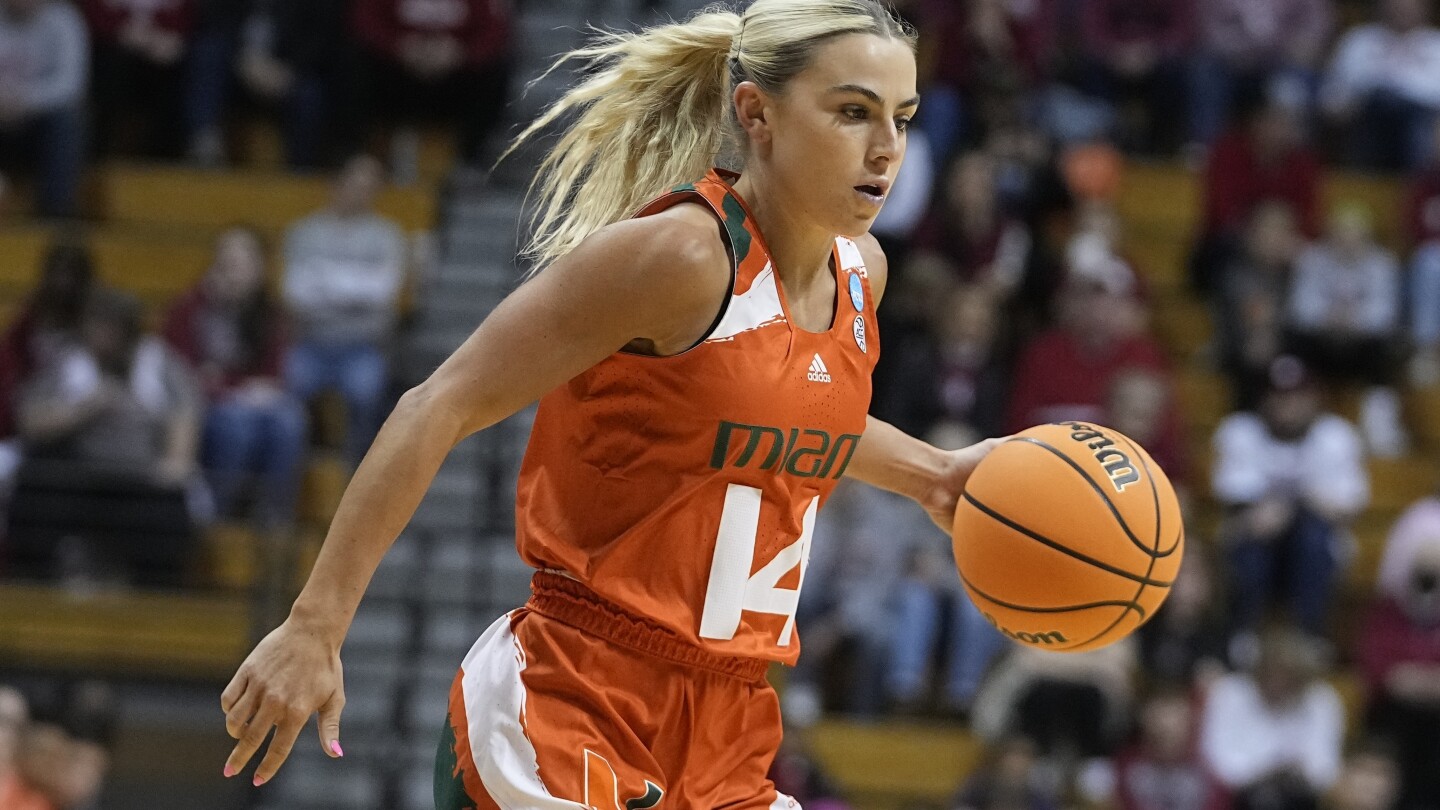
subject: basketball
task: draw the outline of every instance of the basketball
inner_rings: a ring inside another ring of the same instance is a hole
[[[986,456],[970,477],[957,507],[952,541],[962,583],[980,612],[1010,640],[1042,649],[1071,652],[1097,649],[1122,639],[1153,617],[1166,598],[1182,561],[1184,540],[1182,517],[1173,486],[1143,448],[1115,430],[1083,423],[1073,422],[1032,427],[1010,438]]]

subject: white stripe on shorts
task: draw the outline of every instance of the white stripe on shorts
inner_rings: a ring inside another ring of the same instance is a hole
[[[462,690],[472,756],[482,781],[492,800],[504,810],[584,810],[583,805],[553,797],[539,777],[536,750],[526,734],[524,723],[526,692],[520,676],[526,665],[525,653],[512,632],[509,613],[493,623],[477,640],[462,663]]]

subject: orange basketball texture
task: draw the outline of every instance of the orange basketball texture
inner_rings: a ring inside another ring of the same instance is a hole
[[[1168,595],[1183,558],[1184,530],[1178,502],[1169,480],[1143,448],[1116,431],[1084,422],[1036,426],[1013,436],[990,453],[971,475],[956,511],[952,540],[961,579],[976,606],[998,629],[1017,642],[1057,652],[1097,649],[1125,637],[1154,615]]]

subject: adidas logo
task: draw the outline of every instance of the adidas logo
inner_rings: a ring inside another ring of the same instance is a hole
[[[818,353],[817,353],[810,364],[807,379],[812,382],[832,383],[832,377]]]

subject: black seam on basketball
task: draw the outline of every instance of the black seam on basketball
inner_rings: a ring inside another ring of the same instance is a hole
[[[962,497],[986,515],[1017,532],[1066,555],[1126,579],[1145,585],[1161,587],[1169,587],[1172,583],[1167,581],[1155,580],[1137,575],[1063,546],[1038,533],[1033,531],[997,512],[979,501],[968,492],[963,492]]]
[[[1113,600],[1096,602],[1077,605],[1052,607],[1040,607],[1020,605],[1001,600],[990,595],[973,584],[962,573],[960,577],[963,583],[981,597],[1001,607],[1019,611],[1037,613],[1064,613],[1102,607],[1123,607],[1128,609],[1132,607],[1139,611],[1143,617],[1145,613],[1144,608],[1124,600]]]
[[[1008,439],[1007,442],[1018,442],[1029,443],[1043,448],[1051,453],[1064,462],[1085,479],[1109,510],[1122,530],[1136,548],[1147,554],[1151,553],[1133,532],[1117,508],[1103,489],[1078,463],[1058,449],[1046,442],[1035,438],[1022,436]]]
[[[1183,515],[1181,520],[1182,532],[1178,533],[1176,542],[1163,552],[1159,552],[1159,538],[1161,526],[1161,512],[1158,500],[1158,490],[1155,484],[1155,475],[1145,458],[1146,454],[1142,453],[1134,443],[1126,437],[1118,437],[1134,452],[1134,456],[1138,459],[1144,468],[1151,483],[1152,493],[1154,500],[1156,531],[1156,551],[1154,556],[1161,557],[1168,557],[1177,551],[1183,538]]]
[[[1132,609],[1140,613],[1140,624],[1144,624],[1145,618],[1144,611],[1139,604],[1139,600],[1147,586],[1142,582],[1130,602],[1114,621],[1098,634],[1076,646],[1085,646],[1105,637],[1122,622]],[[1155,530],[1154,539],[1152,544],[1155,552],[1159,550],[1162,526],[1158,502],[1158,492],[1153,474],[1147,475],[1155,502]],[[1149,566],[1145,574],[1146,580],[1150,577],[1159,558],[1155,553],[1151,553]],[[1150,472],[1146,464],[1146,472]],[[1180,528],[1183,532],[1183,522]],[[1142,457],[1141,464],[1145,464]]]

